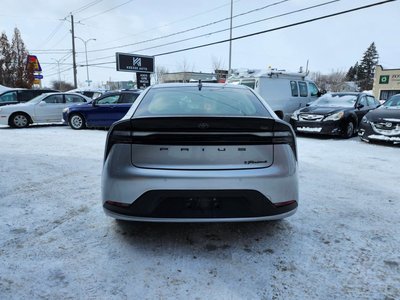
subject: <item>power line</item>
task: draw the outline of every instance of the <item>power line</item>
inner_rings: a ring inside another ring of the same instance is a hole
[[[351,9],[327,15],[289,24],[287,25],[277,27],[240,36],[232,38],[232,40],[238,40],[258,35],[280,30],[301,25],[321,20],[341,15],[361,10],[385,4],[396,1],[397,0],[388,0],[380,2],[358,7]],[[215,45],[228,42],[231,40],[229,39],[223,40],[191,47],[181,49],[162,53],[156,54],[152,56],[162,56],[182,52],[196,49]],[[115,61],[111,61],[109,62],[100,63],[94,64],[89,64],[89,66],[102,65],[108,64],[115,63]]]
[[[231,19],[228,17],[223,19],[222,19],[205,24],[177,32],[159,37],[133,43],[105,48],[87,51],[90,52],[98,52],[115,49],[118,48],[122,48],[135,45],[154,41],[167,38],[185,33],[199,29],[214,25]],[[275,2],[271,4],[255,9],[246,12],[233,16],[233,18],[234,18],[248,14],[258,11],[290,1],[291,0],[280,0],[282,1]],[[339,1],[341,0],[337,0],[335,1]]]
[[[215,11],[223,7],[230,5],[230,2],[227,3],[216,7],[212,9],[207,10],[194,15],[189,16],[166,24],[161,26],[151,28],[145,31],[143,31],[139,33],[134,34],[130,34],[125,37],[116,39],[106,42],[105,43],[109,44],[109,43],[117,41],[128,38],[129,37],[133,37],[141,35],[152,31],[156,29],[164,28],[165,27],[191,19],[198,16],[206,14],[210,12]],[[101,27],[85,24],[87,26],[101,29]],[[233,2],[236,3],[242,0],[237,0]]]
[[[78,21],[79,22],[89,19],[93,18],[108,12],[112,10],[116,9],[133,1],[135,0],[129,0],[121,4],[104,11],[96,14],[89,17],[84,18]]]
[[[288,15],[312,9],[318,7],[324,6],[332,3],[335,2],[342,1],[340,0],[334,0],[326,2],[320,4],[311,6],[304,8],[292,11],[286,13],[273,16],[259,20],[235,26],[232,28],[234,29],[242,27],[256,23]],[[172,42],[165,43],[163,44],[150,47],[137,50],[135,51],[138,52],[153,49],[161,47],[175,44],[187,41],[210,36],[214,34],[221,33],[230,30],[230,28],[225,28],[227,29],[222,29],[217,31],[211,32],[196,36],[187,38]],[[105,59],[107,58],[114,57],[114,55],[110,55],[112,56],[107,56],[99,58],[96,59],[98,60]]]
[[[71,14],[76,14],[81,12],[99,3],[103,1],[104,0],[97,0],[92,2],[91,2],[71,12]]]

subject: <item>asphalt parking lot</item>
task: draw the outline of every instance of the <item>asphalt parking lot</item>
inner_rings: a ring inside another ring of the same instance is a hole
[[[357,137],[346,139],[298,137],[300,181],[300,204],[296,215],[278,222],[219,224],[160,224],[117,222],[103,214],[100,196],[100,180],[106,131],[98,130],[75,131],[65,126],[34,126],[18,130],[0,126],[0,201],[1,207],[0,230],[0,299],[253,299],[400,299],[400,279],[400,162],[399,147],[369,144],[360,141]]]

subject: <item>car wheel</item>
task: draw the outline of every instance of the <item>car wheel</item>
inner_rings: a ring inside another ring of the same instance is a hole
[[[28,126],[29,124],[30,119],[28,115],[24,113],[16,113],[12,115],[9,122],[10,126],[14,128],[24,128]]]
[[[347,138],[351,138],[354,134],[355,130],[354,127],[354,123],[351,121],[350,120],[347,124],[343,133],[343,137],[349,139]]]
[[[78,114],[74,114],[70,116],[69,120],[69,124],[71,128],[77,130],[86,128],[85,121],[82,115]]]

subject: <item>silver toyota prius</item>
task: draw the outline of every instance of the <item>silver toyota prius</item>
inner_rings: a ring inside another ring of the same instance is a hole
[[[116,219],[136,221],[165,222],[228,222],[273,220],[285,218],[295,213],[298,205],[298,171],[296,141],[294,132],[289,124],[280,120],[261,97],[248,87],[228,84],[162,84],[149,87],[138,98],[123,119],[113,124],[108,133],[105,150],[102,178],[102,202],[105,213]]]

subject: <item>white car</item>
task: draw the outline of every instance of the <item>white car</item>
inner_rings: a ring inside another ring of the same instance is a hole
[[[90,99],[82,95],[74,93],[47,93],[40,95],[25,103],[4,106],[0,108],[0,125],[8,125],[15,128],[23,128],[28,126],[33,123],[60,123],[62,119],[62,113],[63,109],[76,104],[89,102]]]

